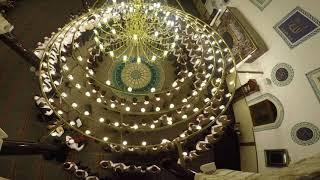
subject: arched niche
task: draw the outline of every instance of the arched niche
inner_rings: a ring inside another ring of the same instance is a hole
[[[268,112],[268,114],[262,114],[258,112],[258,114],[267,119],[266,123],[260,123],[262,122],[256,123],[254,121],[256,120],[252,119],[254,125],[255,124],[253,129],[255,132],[279,128],[284,118],[284,109],[282,103],[279,101],[280,100],[271,94],[267,93],[260,96],[249,101],[248,104],[250,110],[256,110],[260,109],[263,111]],[[270,119],[270,118],[274,118],[275,119]]]

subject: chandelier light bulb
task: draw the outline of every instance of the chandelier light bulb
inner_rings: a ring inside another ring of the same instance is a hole
[[[134,124],[133,129],[138,129],[138,125],[136,124]]]
[[[74,126],[76,123],[74,121],[70,121],[69,125],[70,124],[72,126]]]
[[[127,145],[127,141],[123,141],[122,143],[125,147]]]
[[[85,94],[88,98],[89,97],[91,96],[90,92],[87,91]]]
[[[63,69],[66,71],[70,70],[69,69],[69,67],[65,64],[64,66],[63,64]]]
[[[130,107],[126,107],[125,109],[128,113],[130,111]]]
[[[118,127],[120,125],[119,122],[115,122],[114,125],[114,126]]]
[[[144,146],[148,145],[147,144],[146,140],[145,142],[144,140],[141,144]]]
[[[114,53],[115,52],[111,51],[109,53],[111,57],[114,57]]]
[[[133,36],[133,40],[137,41],[138,39],[138,37],[135,33]]]
[[[106,85],[110,86],[111,85],[111,81],[109,80],[107,80],[106,83]]]
[[[144,112],[147,110],[145,108],[141,108],[141,112],[145,113]]]
[[[84,114],[85,115],[87,116],[91,114],[87,111],[85,111]]]
[[[111,30],[112,34],[116,34],[116,30],[114,29]]]
[[[111,108],[115,108],[117,106],[113,103],[111,103],[110,106]]]
[[[102,102],[101,98],[97,98],[96,100],[99,104],[100,103]]]
[[[83,61],[83,58],[81,56],[79,56],[77,57],[78,61],[81,61],[79,62]]]
[[[77,103],[72,103],[72,107],[75,108],[78,106]]]
[[[77,89],[81,89],[81,85],[77,83],[75,86]]]
[[[123,57],[123,61],[126,62],[128,59],[127,55],[124,55]]]
[[[155,92],[155,88],[153,86],[150,90],[151,92]]]
[[[176,106],[174,104],[170,104],[169,107],[171,109],[172,109]]]
[[[137,63],[140,64],[141,62],[141,58],[139,57],[137,57]]]
[[[154,129],[156,127],[154,126],[156,125],[152,124],[151,123],[150,128]]]
[[[161,144],[165,144],[166,143],[170,141],[166,139],[162,139]]]
[[[160,111],[160,107],[156,107],[155,109],[157,113],[158,112]]]
[[[92,133],[91,132],[90,130],[86,130],[85,133],[86,134],[88,135]]]
[[[102,123],[106,120],[103,118],[99,118],[99,122]]]
[[[109,138],[108,137],[104,137],[103,140],[104,142],[105,140],[105,142],[109,140]]]
[[[132,92],[132,88],[130,87],[129,86],[127,90],[129,91],[127,92]]]
[[[67,98],[67,95],[64,91],[63,93],[62,91],[61,96],[65,98],[66,96]]]
[[[156,56],[152,56],[152,57],[151,61],[155,61],[156,60]]]

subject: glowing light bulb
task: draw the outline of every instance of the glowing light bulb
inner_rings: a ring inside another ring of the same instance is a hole
[[[81,89],[81,85],[80,84],[76,84],[75,87],[79,89]]]
[[[101,98],[97,98],[96,100],[99,104],[100,103],[102,102]]]
[[[128,87],[128,92],[132,92],[132,88],[130,87]]]
[[[130,111],[130,107],[126,107],[125,109],[127,112]]]
[[[85,133],[86,134],[88,135],[92,133],[91,132],[90,130],[86,130]]]
[[[138,129],[138,125],[136,124],[134,124],[133,129]]]
[[[113,103],[111,104],[110,105],[111,108],[115,108],[116,105]]]
[[[171,109],[175,107],[175,105],[174,104],[170,104],[169,107]]]
[[[79,62],[83,61],[83,58],[81,56],[79,56],[77,57],[78,61],[81,61]]]
[[[110,139],[108,137],[104,137],[103,140],[104,141],[108,141]]]
[[[147,144],[146,140],[145,142],[144,140],[141,144],[144,146],[148,145]]]
[[[77,103],[72,103],[72,107],[75,108],[78,106]]]
[[[147,110],[145,108],[141,108],[141,112],[145,113],[144,112]]]
[[[123,145],[127,145],[127,141],[123,141],[122,143]]]
[[[114,57],[114,53],[115,52],[111,51],[109,53],[111,57]]]
[[[85,111],[84,114],[85,115],[87,116],[91,114],[87,111]]]
[[[104,118],[99,118],[99,122],[103,123],[105,120]]]
[[[106,82],[106,86],[107,84],[108,86],[111,85],[111,81],[109,80],[107,80]]]
[[[152,59],[150,60],[155,61],[156,60],[156,56],[152,56]]]
[[[128,58],[127,55],[124,55],[123,57],[123,61],[126,62]]]
[[[151,123],[150,128],[154,129],[156,127],[154,126],[156,125],[152,124]]]
[[[64,92],[62,92],[61,95],[63,97],[67,97],[67,94]]]
[[[133,40],[136,40],[134,41],[138,40],[138,37],[135,33],[133,36]]]
[[[114,126],[118,127],[120,125],[119,122],[115,122],[114,125]]]
[[[70,124],[72,126],[74,126],[76,123],[74,121],[70,121],[69,125]]]
[[[87,91],[85,94],[86,96],[90,97],[91,96],[90,92]]]
[[[160,107],[156,107],[155,109],[157,113],[158,112],[160,111]]]
[[[140,64],[141,62],[141,58],[139,57],[137,57],[137,63]]]

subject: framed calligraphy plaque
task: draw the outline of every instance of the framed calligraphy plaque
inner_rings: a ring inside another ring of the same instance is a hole
[[[254,29],[239,10],[234,7],[227,7],[220,19],[221,23],[219,25],[217,29],[218,32],[223,38],[234,55],[237,64],[246,59],[246,63],[251,63],[255,61],[259,57],[267,51],[268,49],[262,38],[260,36]]]
[[[277,32],[287,44],[290,48],[294,48],[320,31],[320,21],[318,20],[309,13],[299,7],[297,7],[292,11],[278,23],[274,26],[274,28]]]
[[[312,71],[307,73],[306,75],[316,95],[319,101],[320,101],[320,68],[316,68],[318,69],[312,70]]]

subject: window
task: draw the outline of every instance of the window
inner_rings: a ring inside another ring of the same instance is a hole
[[[268,100],[265,100],[258,103],[251,106],[250,105],[250,110],[254,126],[258,126],[268,124],[273,123],[276,121],[277,115],[277,110],[275,106],[272,102]]]
[[[265,156],[266,166],[269,167],[285,167],[287,166],[289,162],[289,158],[287,150],[283,149],[278,149],[276,150],[265,150]]]
[[[248,104],[251,114],[255,132],[273,129],[280,127],[284,117],[284,109],[282,104],[279,99],[272,95],[272,94],[267,93],[253,99],[248,102]]]

